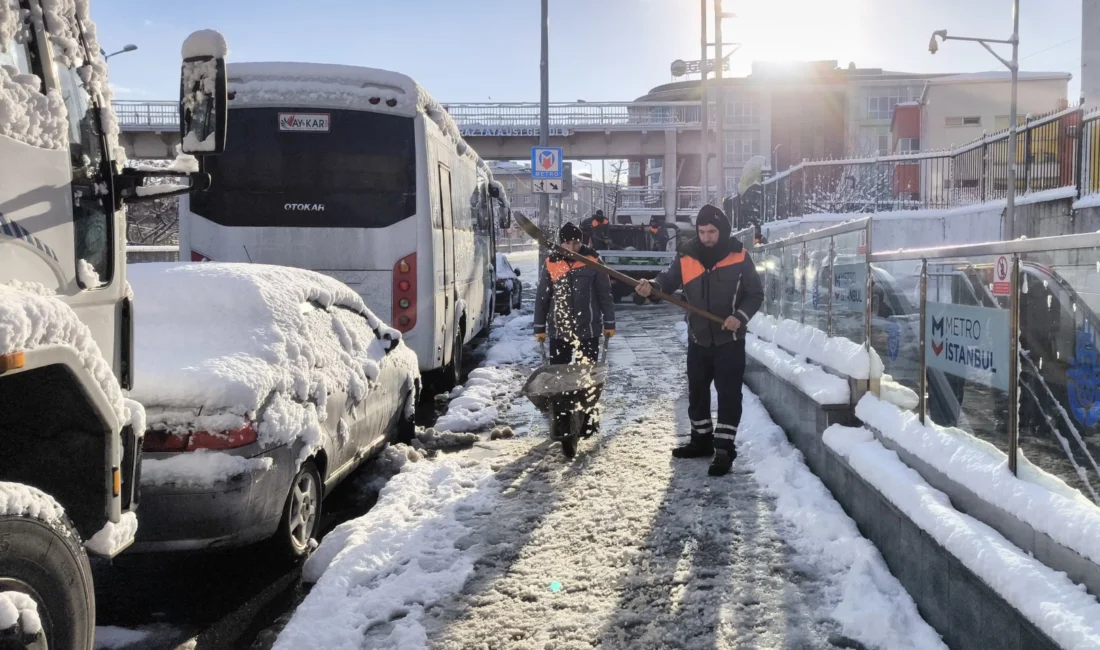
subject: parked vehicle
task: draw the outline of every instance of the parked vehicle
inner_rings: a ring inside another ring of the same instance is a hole
[[[413,437],[413,417],[420,383],[416,357],[397,333],[369,311],[355,291],[333,279],[308,270],[263,265],[146,263],[129,267],[137,303],[135,345],[137,363],[134,396],[146,406],[148,420],[141,482],[143,515],[135,546],[136,551],[186,550],[238,546],[271,538],[293,557],[306,554],[318,530],[321,501],[337,483],[391,440]]]
[[[505,254],[497,252],[496,257],[496,314],[509,315],[513,309],[520,309],[522,301],[522,283],[520,279],[520,270],[512,266]]]
[[[347,65],[266,62],[229,65],[229,123],[237,136],[227,153],[204,168],[214,176],[210,189],[180,202],[180,260],[268,263],[316,270],[348,284],[404,334],[407,345],[417,354],[422,372],[437,371],[440,383],[449,386],[458,382],[464,345],[489,327],[494,315],[494,262],[496,230],[510,225],[510,206],[488,168],[464,140],[448,112],[411,78],[394,72]]]
[[[95,600],[88,553],[111,558],[133,542],[138,500],[136,477],[140,472],[141,407],[123,397],[133,382],[132,313],[123,258],[125,227],[123,204],[181,194],[206,183],[208,176],[199,172],[123,170],[118,155],[118,131],[109,101],[107,70],[85,2],[0,1],[0,186],[0,354],[0,445],[0,589],[6,602],[37,613],[33,631],[18,623],[27,639],[0,629],[0,646],[91,649],[95,630]],[[221,152],[225,138],[225,40],[215,32],[197,32],[184,43],[180,116],[184,152],[211,155]],[[192,185],[143,186],[151,176],[175,176]]]

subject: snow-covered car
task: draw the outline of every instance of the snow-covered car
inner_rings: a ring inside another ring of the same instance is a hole
[[[519,278],[521,272],[510,264],[505,254],[497,252],[496,257],[496,312],[507,316],[512,310],[521,308],[522,284]]]
[[[136,551],[182,550],[238,546],[270,538],[292,555],[305,555],[318,529],[321,500],[342,479],[391,440],[411,436],[420,380],[416,355],[403,344],[400,333],[380,321],[348,286],[313,271],[275,266],[209,263],[130,265],[128,272],[135,296],[135,383],[131,396],[147,407]]]

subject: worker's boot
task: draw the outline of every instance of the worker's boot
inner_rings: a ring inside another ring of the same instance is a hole
[[[714,457],[708,471],[709,476],[723,476],[729,473],[731,469],[733,461],[736,457],[736,451],[733,449],[723,449],[719,448],[714,450]]]
[[[672,453],[674,457],[679,459],[708,457],[714,453],[713,440],[712,436],[704,436],[693,434],[687,444],[675,448]]]

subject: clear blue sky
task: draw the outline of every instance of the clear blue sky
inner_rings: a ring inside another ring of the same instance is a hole
[[[414,77],[441,101],[536,101],[539,96],[539,0],[351,0],[303,2],[299,0],[190,0],[186,3],[143,0],[92,0],[92,13],[104,48],[111,52],[130,42],[141,49],[111,59],[110,74],[118,99],[174,99],[178,94],[179,47],[188,32],[210,26],[224,32],[230,44],[230,61],[300,61],[342,63],[392,69]],[[929,34],[939,27],[960,35],[1007,38],[1011,31],[1010,0],[765,0],[752,3],[725,0],[725,9],[741,16],[725,21],[726,40],[745,44],[733,60],[733,74],[746,74],[751,60],[837,59],[843,67],[853,60],[860,66],[919,72],[948,71],[967,72],[1000,69],[1000,65],[976,43],[946,43],[934,57],[926,51]],[[695,0],[550,0],[550,100],[630,100],[654,86],[671,80],[667,66],[675,58],[699,59],[699,3]],[[1024,70],[1057,70],[1073,73],[1069,96],[1079,93],[1081,0],[1021,0],[1021,57]]]

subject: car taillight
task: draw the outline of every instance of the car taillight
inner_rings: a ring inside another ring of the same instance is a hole
[[[204,431],[198,431],[191,434],[187,448],[189,452],[198,449],[209,449],[218,450],[242,447],[255,442],[257,438],[257,432],[250,422],[242,427],[234,430],[217,433],[212,433]]]
[[[504,281],[500,279],[499,278],[496,282],[496,286],[499,288],[505,287],[504,286]]]
[[[211,261],[209,258],[202,254],[192,250],[191,255],[191,262],[207,262]]]
[[[417,287],[417,277],[416,254],[414,253],[399,260],[395,265],[393,273],[393,294],[392,323],[395,328],[404,333],[410,331],[416,325]]]
[[[257,438],[257,433],[252,423],[248,423],[244,426],[234,430],[213,433],[205,431],[198,431],[188,434],[177,434],[161,431],[147,431],[144,437],[143,452],[169,452],[194,451],[199,449],[222,450],[242,447],[255,442]]]

